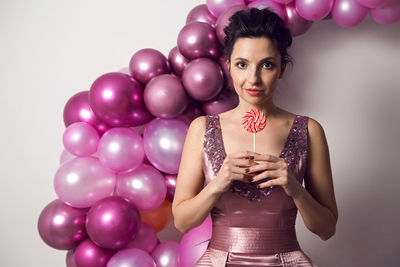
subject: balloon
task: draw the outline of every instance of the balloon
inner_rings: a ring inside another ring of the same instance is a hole
[[[113,128],[106,132],[101,138],[98,145],[98,152],[99,158],[102,164],[107,167],[117,172],[123,172],[132,170],[136,168],[143,162],[144,154],[143,144],[142,137],[135,131],[129,128]]]
[[[112,194],[114,190],[116,179],[114,172],[103,166],[97,158],[93,157],[77,157],[66,162],[60,166],[55,175],[54,184],[55,190],[60,199],[67,204],[77,208],[87,208],[94,204],[97,201]]]
[[[71,153],[77,156],[89,156],[96,152],[99,139],[99,134],[96,129],[89,124],[85,122],[75,122],[67,127],[64,132],[63,137],[63,143],[65,148]]]
[[[238,105],[239,103],[239,98],[235,91],[224,89],[218,96],[213,99],[209,101],[203,102],[201,103],[202,107],[203,110],[206,115],[215,115],[232,109]]]
[[[339,25],[345,27],[352,27],[357,25],[361,23],[365,18],[368,14],[369,9],[361,5],[355,0],[336,0],[333,7],[332,12],[332,16],[334,21]]]
[[[276,2],[281,4],[285,4],[285,5],[290,3],[294,1],[295,0],[273,0]]]
[[[176,45],[169,53],[168,58],[174,74],[180,77],[181,76],[183,71],[187,64],[188,64],[189,60],[182,55],[179,51],[178,47]]]
[[[357,0],[359,4],[360,4],[366,7],[371,8],[381,7],[388,4],[391,1],[387,0]]]
[[[156,263],[157,267],[177,267],[178,265],[178,260],[179,244],[176,242],[172,241],[168,241],[160,244],[159,244],[151,254]]]
[[[97,78],[90,88],[89,97],[89,103],[94,112],[101,120],[114,127],[129,127],[141,125],[151,120],[153,116],[145,108],[143,100],[143,90],[139,82],[130,76],[122,73],[113,72],[111,73],[107,73]]]
[[[61,154],[60,157],[59,161],[60,165],[74,158],[76,158],[76,156],[72,154],[65,149],[64,149]]]
[[[99,246],[108,249],[119,249],[125,246],[137,235],[141,221],[139,212],[136,206],[130,200],[117,196],[110,196],[97,202],[92,206],[87,215],[87,222],[86,226],[87,232],[91,240]]]
[[[218,18],[223,12],[232,6],[239,5],[245,6],[245,1],[243,0],[206,0],[207,7],[211,14]]]
[[[377,23],[384,24],[392,24],[400,20],[400,1],[392,0],[386,5],[372,9],[370,11],[371,16]]]
[[[212,235],[212,222],[211,217],[207,217],[203,223],[199,226],[190,230],[182,237],[179,248],[179,261],[180,267],[192,267],[200,258],[206,250]]]
[[[203,4],[202,4],[193,8],[189,13],[186,18],[186,24],[188,24],[197,21],[204,22],[209,24],[213,27],[215,27],[215,25],[217,18],[208,10],[207,5]]]
[[[190,60],[201,57],[208,57],[214,59],[219,57],[221,48],[216,36],[214,28],[207,23],[203,22],[196,21],[186,25],[180,30],[177,40],[178,48],[181,54],[186,58]]]
[[[107,267],[156,267],[156,264],[151,256],[143,250],[135,248],[131,248],[129,249],[125,249],[118,252],[110,259],[107,265]]]
[[[39,217],[38,222],[38,231],[43,241],[48,245],[56,249],[67,250],[74,248],[83,240],[87,238],[85,227],[87,209],[79,209],[71,207],[62,202],[62,201],[58,199],[51,202],[44,208]]]
[[[170,222],[172,218],[172,203],[166,200],[164,200],[160,206],[153,210],[147,211],[140,211],[142,223],[146,223],[150,225],[157,232],[159,232],[165,228]]]
[[[163,74],[170,74],[171,70],[170,65],[167,58],[163,54],[157,50],[150,48],[146,48],[138,51],[133,55],[130,61],[129,65],[129,69],[132,76],[133,77],[144,85],[156,76]]]
[[[204,114],[198,101],[192,100],[188,105],[187,109],[185,111],[179,118],[181,119],[189,125],[190,125],[191,121],[200,116],[204,115]]]
[[[175,117],[179,115],[186,109],[189,98],[183,86],[181,81],[178,77],[168,74],[163,74],[152,79],[146,86],[144,92],[144,99],[145,105],[152,115],[163,118],[171,118]]]
[[[161,171],[170,174],[175,174],[178,172],[183,146],[186,136],[189,127],[182,121],[177,119],[172,119],[168,120],[164,119],[156,118],[149,123],[145,129],[143,137],[144,150],[147,157],[151,164]]]
[[[66,259],[66,266],[69,267],[77,267],[76,262],[75,264],[74,254],[74,250],[70,250],[67,252]]]
[[[289,3],[289,4],[285,6],[286,13],[287,19],[286,25],[289,29],[293,37],[296,36],[300,35],[304,33],[310,29],[313,23],[313,21],[306,20],[298,14],[294,3]]]
[[[197,100],[206,101],[211,99],[217,95],[222,89],[224,81],[223,73],[219,65],[214,61],[207,58],[197,58],[199,59],[192,60],[186,67],[182,75],[182,81],[186,90],[192,98]]]
[[[177,175],[165,175],[165,183],[167,188],[167,192],[166,197],[165,199],[171,202],[173,201],[176,185]]]
[[[106,267],[108,262],[110,258],[114,255],[115,251],[106,249],[99,247],[89,239],[86,239],[79,244],[76,249],[74,255],[75,262],[77,267]]]
[[[246,6],[240,5],[236,5],[228,8],[219,16],[216,23],[216,27],[215,29],[217,37],[219,41],[222,45],[225,45],[224,40],[224,39],[226,35],[224,31],[224,29],[229,23],[229,18],[235,13],[241,10],[246,9]]]
[[[317,0],[296,0],[295,2],[295,6],[297,11],[300,16],[307,20],[312,21],[320,20],[328,15],[332,9],[334,1],[335,0],[323,0],[325,1]]]
[[[218,60],[218,62],[224,74],[224,87],[226,88],[234,91],[235,90],[234,88],[233,81],[230,74],[226,60],[225,56],[221,56]]]
[[[273,12],[277,14],[285,23],[286,21],[286,16],[284,6],[280,4],[275,1],[271,0],[254,0],[256,1],[252,1],[248,6],[249,8],[254,7],[259,9],[268,8]]]
[[[67,127],[71,124],[75,122],[86,122],[92,125],[96,128],[100,135],[101,135],[106,131],[111,128],[111,127],[99,119],[94,113],[89,104],[89,91],[83,91],[76,94],[69,99],[64,108],[63,117],[65,126]]]
[[[153,251],[157,244],[157,239],[156,232],[149,224],[145,223],[141,223],[141,225],[138,233],[135,238],[130,241],[125,247],[126,248],[138,248],[148,253],[150,253]]]
[[[151,210],[158,207],[164,200],[166,196],[167,188],[164,180],[164,176],[156,169],[149,165],[143,164],[134,170],[128,173],[117,174],[116,195],[128,198],[130,200],[136,205],[139,210]]]

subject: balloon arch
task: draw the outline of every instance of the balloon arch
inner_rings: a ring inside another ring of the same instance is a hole
[[[66,128],[63,135],[64,150],[60,158],[60,165],[54,177],[54,187],[59,198],[48,204],[41,213],[38,222],[39,234],[46,244],[56,249],[67,250],[66,263],[68,267],[77,267],[192,266],[205,251],[212,228],[211,218],[207,218],[203,224],[185,234],[180,243],[169,241],[160,243],[156,234],[168,225],[172,217],[172,203],[183,144],[190,122],[198,116],[216,114],[233,108],[239,103],[227,71],[222,52],[224,34],[223,29],[233,13],[246,7],[270,8],[284,20],[294,37],[303,34],[319,19],[332,19],[341,27],[353,27],[362,22],[369,13],[377,23],[392,24],[400,20],[400,1],[390,0],[207,0],[207,3],[194,7],[187,16],[186,24],[179,33],[176,47],[172,48],[167,57],[155,49],[141,49],[130,58],[129,71],[110,72],[100,76],[93,83],[90,90],[77,93],[68,100],[64,108],[64,121]]]

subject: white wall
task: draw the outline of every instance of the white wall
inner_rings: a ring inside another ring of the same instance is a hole
[[[137,50],[148,47],[158,49],[166,55],[175,44],[179,30],[184,26],[186,15],[195,5],[206,3],[200,0],[154,1],[48,1],[44,0],[30,1],[0,1],[0,108],[2,123],[0,134],[1,193],[0,206],[1,266],[65,266],[65,252],[52,249],[42,242],[37,231],[37,219],[43,208],[56,197],[53,187],[53,177],[58,167],[59,156],[62,150],[62,136],[64,129],[62,114],[66,101],[77,92],[89,89],[92,82],[103,73],[117,70],[128,65],[130,58]],[[281,83],[277,102],[290,111],[316,118],[324,127],[329,142],[336,194],[340,216],[336,235],[328,241],[321,241],[304,227],[299,214],[298,235],[302,247],[319,266],[395,266],[400,238],[397,230],[400,223],[399,203],[400,165],[397,161],[399,152],[400,76],[398,63],[400,59],[400,25],[378,25],[369,16],[361,25],[350,29],[341,28],[331,20],[316,22],[308,33],[295,38],[291,52],[295,60],[294,67]],[[180,237],[171,225],[159,235],[162,241]]]

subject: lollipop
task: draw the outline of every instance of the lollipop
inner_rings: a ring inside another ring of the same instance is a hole
[[[254,153],[256,150],[256,143],[255,141],[256,133],[262,130],[266,125],[266,119],[264,113],[263,114],[260,110],[252,109],[250,111],[246,112],[242,119],[242,124],[245,129],[249,132],[253,133],[253,145]]]

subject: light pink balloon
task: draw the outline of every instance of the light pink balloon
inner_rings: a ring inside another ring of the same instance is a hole
[[[370,10],[371,17],[377,22],[381,24],[391,24],[395,23],[400,20],[400,1],[398,0],[391,0],[388,4],[381,7],[378,7]]]
[[[287,26],[290,30],[293,37],[296,36],[300,35],[304,33],[309,30],[310,26],[311,27],[313,23],[314,22],[306,20],[297,13],[294,3],[291,3],[285,6],[286,10],[287,20],[286,24]]]
[[[353,27],[359,24],[364,20],[368,13],[369,9],[364,6],[360,5],[356,0],[336,0],[333,7],[332,12],[332,17],[335,22],[339,25],[343,27]]]
[[[96,152],[98,143],[100,138],[99,134],[96,129],[89,124],[85,122],[75,122],[68,126],[65,130],[63,136],[63,143],[65,148],[71,153],[77,156],[88,156]]]
[[[128,249],[124,249],[119,251],[111,257],[111,258],[107,264],[107,267],[156,267],[156,264],[151,256],[143,250],[135,248],[132,248]]]
[[[359,4],[360,4],[366,7],[371,8],[381,7],[388,4],[391,1],[387,0],[357,0]]]
[[[78,157],[68,161],[60,166],[55,175],[54,184],[55,190],[60,199],[67,204],[73,207],[80,208],[87,208],[91,206],[99,200],[112,194],[114,190],[116,181],[115,173],[102,165],[98,159],[94,157]]]
[[[195,7],[191,10],[187,16],[186,20],[186,24],[188,24],[197,21],[204,22],[209,24],[213,27],[215,27],[215,25],[217,18],[210,12],[205,4],[202,4]]]
[[[284,6],[272,0],[254,0],[256,1],[252,1],[248,6],[249,8],[254,7],[259,9],[268,8],[273,12],[277,14],[285,23],[286,21],[286,16]]]
[[[295,0],[273,0],[276,2],[282,4],[287,4],[292,2]]]
[[[144,153],[142,139],[140,135],[135,131],[129,128],[121,128],[117,127],[111,129],[104,134],[100,140],[98,146],[98,155],[100,160],[103,165],[109,168],[114,171],[119,172],[126,172],[134,169],[139,166],[142,162],[144,157]]]
[[[179,243],[172,241],[167,241],[158,245],[151,254],[156,263],[157,267],[177,267],[178,265]]]
[[[224,11],[231,7],[236,5],[240,5],[245,6],[245,1],[243,0],[206,0],[207,7],[210,12],[216,17],[218,18]]]
[[[134,239],[127,244],[125,248],[138,248],[143,250],[148,253],[150,253],[153,251],[157,244],[157,236],[156,232],[149,224],[142,222],[139,231]]]
[[[241,10],[246,9],[246,6],[240,5],[234,5],[236,6],[232,6],[225,10],[218,18],[216,24],[215,31],[216,29],[216,34],[220,43],[223,45],[224,45],[224,39],[226,35],[224,31],[224,29],[227,25],[228,27],[230,17],[235,13]]]
[[[331,11],[333,6],[334,0],[296,0],[295,3],[296,9],[299,15],[305,19],[307,20],[314,21],[322,19],[326,17]]]

